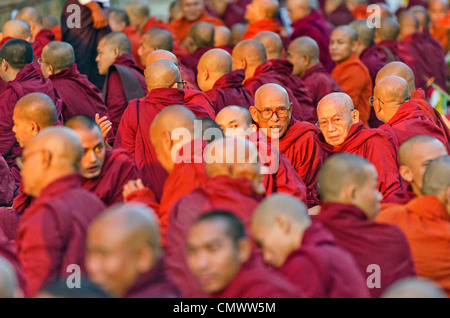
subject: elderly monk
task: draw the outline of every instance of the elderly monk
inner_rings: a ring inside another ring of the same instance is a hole
[[[212,103],[206,94],[194,88],[186,87],[184,68],[178,64],[178,61],[176,57],[173,53],[163,50],[157,50],[157,51],[150,53],[147,59],[147,65],[156,61],[165,60],[170,61],[177,66],[180,72],[182,88],[184,93],[184,106],[188,107],[197,117],[207,117],[214,118],[215,116],[214,108]],[[195,81],[195,77],[193,80]]]
[[[19,19],[27,22],[30,26],[32,42],[33,49],[36,56],[40,57],[43,49],[46,45],[55,39],[55,34],[51,30],[43,28],[42,22],[42,18],[38,12],[34,7],[25,7],[19,11],[15,18],[15,19]]]
[[[440,128],[435,123],[430,120],[418,104],[418,100],[410,99],[408,84],[404,79],[397,76],[387,76],[379,81],[374,88],[374,94],[371,101],[375,111],[376,116],[385,123],[380,128],[391,135],[397,148],[405,141],[411,137],[418,135],[428,135],[437,138],[447,147],[449,147],[444,134]]]
[[[256,195],[264,193],[258,160],[258,152],[256,146],[248,140],[238,137],[227,137],[216,140],[208,145],[204,152],[206,168],[209,178],[204,186],[198,188],[194,191],[178,200],[172,207],[169,214],[169,223],[166,248],[167,254],[167,262],[170,274],[174,282],[181,290],[184,297],[198,297],[203,294],[187,268],[185,242],[189,226],[201,215],[215,209],[224,209],[231,212],[241,219],[248,231],[250,227],[250,221],[252,212],[261,198]]]
[[[2,29],[2,39],[0,43],[0,47],[9,40],[14,38],[18,39],[22,39],[28,42],[31,42],[31,30],[29,25],[27,22],[20,20],[10,20],[5,23]]]
[[[299,37],[291,42],[288,49],[287,58],[293,65],[293,74],[300,77],[303,81],[308,89],[309,95],[312,99],[312,104],[316,107],[319,101],[327,94],[335,92],[342,92],[342,90],[336,81],[325,69],[319,58],[319,47],[313,39],[309,37]],[[317,120],[317,114],[314,110],[314,119]]]
[[[443,0],[430,0],[428,9],[430,25],[431,25],[429,32],[432,36],[439,41],[444,48],[446,52],[448,52],[449,44],[449,27],[450,29],[449,20],[449,13],[448,15],[449,6],[448,2]]]
[[[362,63],[357,54],[358,38],[358,34],[355,29],[349,26],[338,26],[332,33],[330,39],[330,46],[329,46],[331,57],[336,63],[336,66],[331,73],[343,91],[349,95],[352,99],[353,103],[360,113],[360,118],[366,128],[369,128],[369,121],[371,110],[368,100],[372,93],[372,81],[367,67]]]
[[[427,99],[426,94],[424,90],[420,88],[416,89],[415,82],[415,77],[413,72],[410,67],[405,64],[401,62],[391,62],[380,70],[377,76],[375,84],[385,77],[391,75],[398,76],[402,78],[408,83],[411,99],[416,101],[421,109],[430,120],[438,126],[444,135],[446,141],[447,149],[450,153],[450,128],[445,122],[445,117],[440,114],[435,108],[430,105]]]
[[[0,76],[4,81],[8,82],[6,87],[0,95],[0,99],[3,104],[0,110],[0,154],[4,157],[11,169],[17,184],[20,178],[19,172],[15,163],[16,157],[20,155],[21,148],[19,146],[12,130],[14,124],[12,119],[14,107],[19,99],[28,94],[34,92],[40,92],[49,96],[56,106],[58,117],[61,116],[62,102],[60,96],[53,86],[50,80],[39,75],[33,63],[33,50],[31,44],[25,40],[17,39],[11,39],[4,44],[0,50],[0,57],[1,61],[0,68]]]
[[[407,278],[400,280],[393,284],[383,293],[382,298],[447,298],[445,291],[441,287],[431,280],[426,278],[413,277],[411,278]]]
[[[232,53],[231,40],[231,32],[229,28],[222,26],[218,26],[213,29],[215,29],[214,36],[214,47],[223,49],[229,53],[231,54]]]
[[[63,101],[63,111],[62,109],[63,118],[67,119],[75,115],[82,114],[94,118],[97,113],[102,117],[108,115],[106,107],[99,89],[88,80],[86,75],[80,73],[75,62],[75,58],[74,51],[71,45],[65,42],[61,42],[53,41],[46,45],[42,51],[41,64],[41,70],[43,75],[51,80],[53,85],[57,90]]]
[[[169,175],[164,183],[160,205],[158,206],[153,194],[146,188],[139,187],[140,183],[133,187],[133,183],[128,184],[124,196],[127,201],[140,201],[154,208],[158,216],[161,230],[162,240],[164,246],[167,230],[170,210],[177,200],[185,195],[189,194],[197,188],[206,184],[207,176],[203,162],[202,153],[207,144],[205,140],[194,135],[196,127],[196,117],[190,110],[182,106],[169,106],[162,110],[155,118],[151,125],[150,132],[150,139],[155,150],[158,161]],[[183,135],[183,139],[175,136],[180,129],[186,130],[189,134]],[[190,179],[190,183],[185,181]]]
[[[86,268],[90,279],[115,297],[128,298],[170,298],[179,297],[179,292],[170,282],[166,274],[163,262],[163,250],[160,244],[160,235],[157,217],[152,210],[141,204],[130,203],[123,205],[116,205],[106,210],[95,219],[89,227],[87,235],[86,254]]]
[[[377,221],[389,223],[398,225],[404,232],[409,242],[418,276],[430,278],[444,288],[448,297],[450,294],[450,281],[449,277],[450,267],[450,258],[447,253],[443,253],[446,249],[450,241],[450,156],[447,155],[433,160],[428,164],[423,177],[422,194],[405,205],[396,205],[382,211],[377,217]]]
[[[265,171],[262,173],[264,178],[263,182],[267,196],[278,192],[290,194],[305,202],[307,198],[306,193],[306,186],[293,167],[289,160],[285,156],[272,146],[261,141],[256,143],[259,153],[259,161],[262,167]],[[216,121],[227,136],[236,136],[246,138],[252,140],[252,118],[250,112],[245,108],[238,106],[227,106],[217,114]]]
[[[366,285],[366,281],[351,254],[337,245],[331,233],[319,222],[312,222],[308,215],[306,206],[300,201],[293,197],[283,194],[275,194],[264,200],[257,208],[253,214],[251,228],[253,238],[262,249],[265,262],[273,267],[288,280],[304,291],[307,298],[370,298]]]
[[[313,220],[321,221],[334,236],[338,245],[350,252],[356,261],[362,273],[367,279],[370,294],[375,298],[379,297],[387,287],[397,280],[406,277],[415,276],[415,269],[406,237],[398,227],[390,225],[377,223],[373,221],[379,210],[381,195],[377,189],[377,175],[375,167],[365,159],[356,155],[340,153],[332,156],[324,163],[319,175],[319,180],[321,199],[323,203],[320,213]],[[371,264],[376,264],[378,269],[372,268]]]
[[[296,120],[314,122],[312,101],[308,95],[307,89],[304,83],[297,77],[291,74],[293,66],[290,62],[277,59],[268,61],[265,46],[258,40],[254,39],[250,39],[240,42],[233,50],[232,56],[233,66],[233,70],[242,69],[245,71],[245,79],[243,85],[251,91],[254,96],[258,88],[265,84],[272,83],[278,84],[286,88],[290,100],[293,105],[292,111],[292,115]]]
[[[318,204],[318,190],[316,184],[318,171],[327,154],[319,145],[319,129],[315,126],[306,122],[298,122],[291,119],[292,105],[285,89],[277,84],[266,84],[257,90],[255,97],[255,106],[250,108],[251,114],[259,129],[257,137],[257,140],[262,139],[275,147],[288,158],[292,165],[307,187],[307,204],[309,208]]]
[[[200,22],[206,22],[210,23],[215,26],[224,26],[224,23],[219,19],[212,16],[208,14],[205,8],[204,0],[180,0],[180,8],[183,16],[173,21],[169,24],[175,35],[179,41],[183,42],[187,36],[190,29],[195,23]]]
[[[66,277],[68,267],[72,264],[78,264],[83,270],[85,238],[88,225],[105,207],[102,201],[94,195],[81,187],[81,181],[78,174],[82,155],[81,143],[75,133],[66,127],[50,127],[28,142],[21,157],[23,166],[21,171],[25,193],[35,198],[21,218],[15,242],[19,259],[22,265],[27,282],[28,295],[33,296],[43,284],[60,276]]]
[[[230,54],[224,50],[220,49],[212,49],[204,54],[200,59],[198,65],[198,70],[197,81],[201,89],[209,98],[213,104],[216,114],[225,107],[231,105],[237,105],[248,108],[254,104],[254,100],[251,92],[246,88],[242,84],[245,75],[243,70],[240,69],[232,71],[232,58]]]
[[[253,38],[256,34],[262,31],[269,31],[274,32],[280,35],[286,32],[283,27],[278,24],[277,17],[279,6],[279,0],[252,0],[251,3],[246,6],[245,18],[248,22],[248,26],[246,32],[241,40],[245,40]]]
[[[100,74],[107,75],[103,90],[103,96],[113,127],[112,132],[116,134],[122,115],[131,100],[144,97],[147,90],[144,76],[131,53],[131,43],[124,33],[118,32],[112,32],[101,39],[98,45],[98,54],[95,60],[98,64],[98,69]]]
[[[333,93],[326,96],[319,102],[317,110],[318,116],[318,124],[322,132],[322,139],[326,142],[321,144],[325,150],[331,153],[343,152],[358,155],[365,158],[375,166],[378,174],[378,181],[377,188],[383,196],[383,199],[388,201],[391,196],[398,192],[402,192],[404,185],[398,174],[398,161],[397,152],[389,136],[381,130],[377,129],[363,129],[363,125],[359,118],[359,112],[355,109],[351,99],[346,93]]]
[[[122,191],[124,186],[129,180],[133,180],[137,178],[137,169],[134,160],[128,152],[124,150],[105,150],[105,146],[101,130],[93,118],[83,115],[77,115],[66,121],[65,126],[74,130],[81,142],[83,150],[83,156],[81,160],[80,171],[82,178],[82,187],[96,194],[107,206],[123,201]]]
[[[330,56],[329,48],[329,44],[331,32],[329,27],[322,14],[319,10],[313,8],[314,2],[313,0],[288,0],[286,3],[288,14],[292,22],[291,27],[294,29],[289,39],[293,40],[300,37],[310,37],[316,42],[319,48],[319,59],[326,71],[331,72],[335,65]]]
[[[190,270],[200,285],[203,291],[213,298],[298,298],[304,296],[303,292],[289,283],[280,275],[262,266],[256,267],[251,261],[251,254],[252,246],[250,238],[246,234],[246,230],[241,220],[230,212],[214,211],[198,217],[190,227],[187,237],[187,262]],[[215,252],[210,249],[211,244],[218,247]],[[221,258],[216,255],[223,255]]]

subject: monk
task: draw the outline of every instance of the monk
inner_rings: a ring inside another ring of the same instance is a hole
[[[112,32],[101,39],[98,45],[98,54],[95,60],[98,64],[99,73],[107,76],[103,89],[103,96],[113,127],[112,131],[115,136],[123,113],[131,100],[144,97],[146,93],[146,89],[145,78],[131,53],[131,46],[130,42],[124,33],[116,32]]]
[[[441,287],[431,280],[426,278],[413,277],[411,278],[407,278],[400,280],[393,284],[383,293],[382,298],[443,298],[447,298],[445,291]]]
[[[374,93],[372,102],[377,118],[386,123],[379,127],[388,133],[393,137],[394,143],[397,148],[405,141],[411,137],[418,135],[426,135],[434,137],[438,139],[447,147],[449,146],[446,141],[445,136],[441,129],[427,117],[419,105],[417,100],[410,99],[408,84],[404,79],[397,76],[387,76],[379,81],[374,88]]]
[[[230,28],[239,23],[244,22],[245,11],[245,7],[239,4],[239,1],[233,1],[211,0],[207,0],[207,9],[211,14],[215,13],[214,14],[223,21],[228,28]],[[249,0],[244,1],[250,2]]]
[[[429,32],[435,39],[439,41],[442,46],[445,50],[445,52],[448,52],[449,44],[449,31],[450,27],[448,14],[449,6],[447,1],[437,0],[430,0],[428,9],[430,24],[431,26]]]
[[[210,23],[215,26],[224,26],[224,24],[221,20],[210,15],[206,12],[205,7],[204,0],[179,0],[179,4],[182,15],[181,17],[177,19],[170,22],[169,26],[173,31],[177,39],[182,43],[187,36],[190,29],[195,23],[200,22],[206,22]]]
[[[147,57],[147,65],[156,61],[165,60],[170,61],[177,66],[180,72],[182,84],[182,88],[184,93],[184,105],[188,108],[198,117],[207,117],[214,118],[215,114],[213,105],[208,96],[204,93],[194,88],[190,88],[187,84],[185,80],[185,75],[184,68],[178,64],[178,60],[174,54],[170,52],[162,50],[158,50],[151,53]],[[197,78],[193,78],[194,83]]]
[[[450,156],[446,155],[432,160],[428,165],[423,176],[422,194],[405,205],[396,205],[382,211],[377,217],[377,221],[398,225],[404,232],[408,240],[410,246],[418,276],[429,278],[440,285],[445,291],[448,297],[450,294],[450,282],[448,276],[448,272],[450,269],[450,260],[446,253],[442,253],[450,239],[449,231],[450,223],[450,208],[449,204],[450,178]]]
[[[367,8],[368,8],[368,0],[345,0],[346,6],[353,16],[355,20],[362,19],[367,19],[369,15]]]
[[[108,15],[108,23],[111,29],[111,31],[116,32],[124,32],[124,31],[130,24],[130,20],[128,15],[126,11],[125,10],[115,9],[111,9]]]
[[[2,30],[2,39],[0,43],[0,48],[4,44],[9,40],[14,38],[18,39],[22,39],[28,42],[32,42],[31,34],[31,30],[29,25],[27,22],[20,20],[10,20],[5,23]]]
[[[346,5],[346,0],[324,0],[323,2],[319,2],[323,13],[326,20],[328,22],[335,27],[348,24],[354,20],[353,16]]]
[[[262,31],[270,31],[281,35],[287,32],[279,24],[276,18],[279,8],[279,4],[278,0],[252,0],[250,4],[247,5],[245,14],[245,18],[248,22],[248,26],[246,32],[241,40],[245,40],[253,38],[256,34]]]
[[[86,75],[80,73],[75,62],[74,50],[71,45],[65,42],[61,42],[53,41],[46,45],[42,51],[41,64],[41,70],[43,75],[51,80],[53,85],[57,90],[63,101],[63,107],[62,112],[63,118],[67,119],[75,115],[82,114],[94,118],[97,113],[100,117],[108,116],[108,112],[102,98],[100,90],[88,80]]]
[[[214,47],[223,49],[229,53],[230,54],[232,53],[231,40],[231,32],[229,28],[222,26],[218,26],[213,29],[215,29],[214,36]]]
[[[317,109],[319,126],[322,132],[321,138],[326,142],[322,144],[325,150],[331,153],[343,152],[358,155],[365,158],[375,166],[378,176],[377,188],[383,196],[383,200],[389,200],[389,198],[399,192],[403,191],[404,185],[398,174],[398,161],[397,152],[389,136],[384,132],[378,129],[363,129],[363,125],[359,118],[359,112],[355,109],[351,99],[346,93],[333,93],[324,97],[319,103]]]
[[[18,282],[16,271],[12,264],[8,260],[1,256],[0,257],[0,299],[9,298],[20,298],[24,295],[20,288]]]
[[[351,253],[363,275],[367,278],[367,287],[373,298],[378,298],[388,286],[399,279],[416,275],[408,243],[404,234],[398,227],[390,225],[377,223],[373,221],[380,208],[381,195],[377,189],[377,175],[375,167],[365,159],[356,155],[340,153],[332,156],[324,163],[319,175],[319,180],[321,199],[323,203],[320,213],[313,220],[320,221],[333,235],[338,245]]]
[[[397,19],[390,18],[380,19],[380,28],[375,28],[375,35],[374,42],[380,47],[386,51],[386,53],[390,60],[401,61],[410,61],[413,59],[408,55],[402,51],[398,41],[397,41],[400,31],[400,26]]]
[[[314,108],[311,99],[308,95],[307,89],[304,83],[297,77],[291,74],[293,66],[289,61],[279,60],[267,60],[267,54],[264,45],[259,41],[255,39],[251,39],[240,42],[233,50],[232,58],[233,64],[233,70],[242,69],[245,71],[245,78],[243,85],[252,92],[255,97],[256,90],[264,84],[275,83],[285,87],[288,93],[291,104],[293,102],[292,115],[296,120],[314,122],[313,112]]]
[[[256,140],[262,139],[276,148],[287,157],[296,171],[307,187],[307,204],[308,208],[318,205],[318,191],[316,183],[318,171],[324,160],[327,155],[319,145],[318,135],[320,131],[316,126],[306,122],[298,122],[292,119],[292,106],[290,102],[288,94],[284,88],[276,84],[266,84],[257,90],[255,97],[255,106],[251,107],[250,110],[253,120],[259,128],[258,134]]]
[[[105,207],[102,201],[93,194],[81,188],[81,182],[78,171],[82,154],[82,148],[77,136],[69,128],[61,127],[51,127],[42,132],[28,143],[22,155],[23,167],[21,171],[25,193],[35,198],[21,218],[15,242],[19,259],[23,268],[27,283],[27,294],[32,297],[44,283],[53,279],[60,275],[64,277],[68,276],[68,266],[72,264],[78,264],[83,270],[85,237],[88,225]]]
[[[106,210],[92,222],[87,232],[86,261],[86,269],[91,280],[115,297],[128,298],[172,298],[179,297],[179,292],[169,281],[164,268],[163,259],[163,250],[160,244],[159,226],[155,213],[149,208],[140,204],[131,203],[123,205],[116,205]]]
[[[251,224],[252,238],[262,247],[265,262],[273,267],[288,280],[304,291],[307,298],[369,298],[370,296],[366,286],[366,282],[351,254],[337,245],[331,233],[319,222],[312,222],[308,215],[306,206],[300,201],[293,197],[283,194],[276,194],[267,198],[258,206],[253,215]]]
[[[137,169],[133,158],[126,150],[105,150],[104,140],[100,128],[93,118],[83,115],[76,115],[65,122],[65,126],[72,129],[77,135],[81,142],[83,150],[83,156],[81,160],[80,171],[82,177],[82,187],[94,193],[104,202],[106,206],[110,206],[116,203],[123,201],[122,191],[124,186],[128,181],[137,179]]]
[[[54,33],[56,42],[57,41],[62,41],[62,36],[61,27],[58,20],[55,16],[51,15],[46,15],[42,17],[42,25],[44,29],[48,29],[52,31]]]
[[[241,220],[230,212],[215,211],[203,215],[196,219],[190,228],[187,237],[187,261],[189,268],[204,291],[212,298],[295,298],[304,297],[303,292],[289,283],[280,275],[261,266],[256,268],[251,262],[251,240],[246,234],[245,228]],[[217,247],[218,251],[213,251],[208,247],[212,244]],[[216,253],[224,256],[217,258]]]
[[[289,39],[294,40],[300,37],[309,37],[315,41],[319,48],[319,60],[327,72],[331,72],[335,65],[330,56],[329,48],[329,44],[331,32],[322,14],[318,10],[313,8],[311,0],[288,0],[286,3],[286,7],[290,18],[292,22],[291,27],[294,29]]]
[[[195,134],[196,120],[195,115],[185,107],[181,106],[169,106],[162,110],[155,118],[151,125],[150,132],[150,139],[155,150],[158,161],[169,175],[165,181],[159,206],[155,205],[154,195],[146,188],[139,187],[139,183],[137,183],[137,187],[133,187],[133,183],[129,182],[127,191],[124,190],[124,196],[126,201],[140,201],[155,209],[159,219],[162,238],[162,244],[165,245],[170,210],[177,200],[185,195],[189,194],[197,188],[206,184],[207,176],[203,161],[202,154],[203,150],[208,143],[200,137],[196,138]],[[183,129],[190,133],[179,138],[176,134],[179,129]],[[176,157],[174,154],[176,150]]]
[[[19,11],[15,18],[25,21],[30,25],[33,49],[36,56],[39,57],[41,56],[43,48],[49,43],[55,39],[55,34],[51,30],[43,28],[42,22],[42,18],[34,7],[25,7]]]
[[[14,197],[16,185],[15,184],[15,180],[10,170],[8,165],[3,157],[4,156],[0,156],[0,174],[2,177],[0,181],[0,206],[10,206]]]
[[[33,63],[33,50],[30,43],[21,39],[11,39],[4,44],[0,50],[1,65],[0,68],[0,76],[4,81],[8,82],[6,87],[0,95],[0,99],[3,103],[0,112],[0,153],[6,160],[13,174],[17,184],[20,178],[19,171],[14,160],[20,155],[21,149],[19,146],[12,130],[14,124],[12,119],[14,107],[19,99],[28,94],[34,92],[39,92],[48,95],[56,105],[58,118],[61,116],[62,102],[59,94],[55,89],[49,79],[40,76]]]
[[[197,81],[202,91],[204,91],[214,105],[214,109],[216,114],[221,111],[224,107],[231,105],[237,105],[248,108],[254,104],[254,100],[251,92],[246,88],[242,84],[245,75],[243,70],[236,70],[232,71],[232,58],[230,54],[224,50],[220,49],[212,49],[204,54],[200,59],[198,65],[198,70]]]
[[[278,192],[292,195],[307,203],[306,188],[304,183],[297,173],[288,159],[281,153],[272,146],[268,145],[262,141],[254,143],[257,145],[259,153],[259,161],[261,165],[261,172],[264,178],[263,182],[267,196]],[[219,124],[226,136],[236,136],[246,138],[252,140],[253,127],[251,113],[245,108],[238,106],[227,106],[217,114],[216,121]]]
[[[142,35],[137,53],[140,61],[141,65],[147,65],[146,60],[147,56],[151,53],[157,50],[165,50],[171,52],[173,51],[173,39],[172,34],[168,31],[164,29],[156,28],[152,28],[147,31]]]
[[[369,121],[371,110],[368,100],[372,93],[372,81],[367,67],[362,63],[357,54],[358,34],[355,29],[349,26],[338,26],[332,33],[330,39],[330,50],[331,58],[336,62],[336,66],[331,73],[343,91],[351,97],[353,103],[360,114],[360,118],[363,123],[365,128],[369,128]]]
[[[185,246],[188,229],[195,219],[201,215],[217,209],[229,211],[241,219],[246,229],[249,230],[251,215],[261,198],[256,194],[264,194],[264,188],[261,182],[256,146],[248,140],[241,138],[226,137],[215,141],[209,144],[204,151],[204,157],[207,171],[209,178],[204,186],[198,188],[194,191],[178,200],[172,207],[169,214],[169,223],[166,248],[167,256],[167,263],[171,279],[182,292],[183,297],[199,297],[205,294],[200,289],[193,275],[189,273],[186,261],[187,252]],[[226,154],[232,160],[226,160]]]
[[[342,92],[342,90],[334,78],[325,69],[319,58],[319,47],[313,39],[308,37],[299,37],[291,42],[288,49],[287,58],[294,65],[292,73],[293,74],[300,77],[305,84],[312,100],[312,104],[316,107],[319,101],[326,95],[335,92]],[[317,119],[317,113],[315,110],[313,113],[315,121]]]
[[[242,23],[237,23],[239,24],[235,24],[231,29],[231,41],[232,47],[236,46],[242,39],[247,29],[247,27],[246,25]]]

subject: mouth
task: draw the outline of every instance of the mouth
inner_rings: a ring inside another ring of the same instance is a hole
[[[89,167],[85,170],[90,173],[94,173],[98,171],[99,169],[99,167],[97,166],[93,166]]]
[[[338,141],[340,138],[339,134],[338,136],[330,136],[327,138],[331,141]]]
[[[282,126],[280,125],[273,125],[268,127],[274,132],[280,132],[282,130]]]
[[[205,286],[210,284],[213,280],[213,276],[209,274],[207,274],[199,276],[199,281],[202,286]]]

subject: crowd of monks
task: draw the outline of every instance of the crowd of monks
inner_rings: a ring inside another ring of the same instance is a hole
[[[129,0],[123,10],[115,9],[105,0],[67,0],[60,19],[42,15],[33,7],[24,7],[2,27],[0,54],[0,297],[291,298],[450,297],[450,120],[445,103],[441,113],[431,105],[431,95],[438,90],[444,97],[450,91],[447,61],[450,56],[450,15],[447,0],[410,0],[406,7],[393,8],[380,0],[176,0],[171,3],[169,22],[152,17],[148,0]],[[67,278],[76,271],[82,283],[72,289]],[[79,26],[73,26],[72,5],[80,6]]]

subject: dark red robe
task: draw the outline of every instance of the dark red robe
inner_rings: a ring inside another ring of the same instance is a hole
[[[306,36],[312,38],[317,44],[319,48],[320,55],[319,56],[320,61],[326,70],[327,72],[331,72],[335,65],[333,61],[330,56],[329,49],[329,45],[330,37],[331,33],[324,19],[322,14],[318,11],[313,9],[310,14],[303,18],[293,22],[291,25],[293,27],[293,31],[290,37],[291,41],[299,37]]]
[[[388,56],[387,52],[381,47],[379,45],[373,44],[361,52],[359,58],[362,63],[366,66],[369,71],[370,76],[373,84],[375,80],[378,71],[391,61]]]
[[[399,48],[398,42],[393,40],[385,40],[378,43],[378,46],[384,48],[388,55],[392,55],[393,58],[397,61],[401,61],[405,63],[407,63],[404,59],[400,53]]]
[[[14,177],[12,175],[8,165],[5,160],[1,155],[0,157],[0,206],[10,206],[13,200],[16,186]]]
[[[106,208],[103,202],[94,195],[81,187],[81,181],[79,175],[71,174],[58,179],[46,186],[25,212],[21,218],[15,242],[19,259],[22,265],[27,282],[28,296],[33,297],[45,283],[59,277],[67,277],[72,272],[68,266],[76,263],[84,273],[84,263],[86,232],[90,222]]]
[[[340,6],[339,6],[332,12],[328,14],[325,13],[325,19],[333,25],[335,26],[346,25],[350,24],[354,19],[353,15],[352,14],[348,9],[344,1]]]
[[[320,222],[316,221],[311,224],[305,231],[302,238],[301,246],[290,254],[278,271],[281,274],[293,284],[305,292],[305,296],[309,298],[371,298],[367,289],[366,280],[360,271],[352,255],[342,248],[337,245],[333,236]]]
[[[31,43],[33,48],[34,54],[35,56],[40,57],[45,46],[50,42],[55,40],[55,35],[52,30],[46,29],[41,29],[37,34],[35,38],[33,43]]]
[[[190,54],[184,56],[181,60],[181,62],[184,67],[184,68],[188,68],[193,72],[195,80],[197,77],[197,72],[198,74],[197,66],[199,61],[203,54],[214,48],[215,47],[200,47],[196,49],[196,51]]]
[[[215,119],[215,114],[213,104],[209,98],[204,92],[186,87],[183,91],[184,91],[184,106],[191,110],[197,118],[204,117]]]
[[[82,114],[94,118],[96,113],[99,113],[100,117],[109,116],[100,90],[88,80],[87,76],[79,72],[75,63],[73,66],[58,73],[49,76],[53,85],[59,93],[63,101],[63,108],[62,112],[65,119],[69,119],[71,116]]]
[[[403,232],[396,226],[378,223],[372,220],[368,220],[366,215],[357,207],[350,205],[333,202],[328,202],[323,205],[319,214],[313,217],[314,220],[321,221],[332,234],[335,238],[337,245],[349,251],[353,256],[364,277],[371,282],[375,281],[369,277],[374,271],[368,266],[373,264],[378,265],[380,269],[380,288],[369,288],[369,291],[373,298],[378,298],[384,291],[388,287],[397,280],[408,277],[415,276],[416,274],[408,242]]]
[[[242,84],[245,77],[245,74],[243,70],[236,70],[224,75],[216,81],[212,89],[204,93],[210,98],[210,99],[213,104],[216,114],[227,106],[234,105],[241,106],[249,109],[249,107],[254,105],[254,100],[251,92],[246,88]]]
[[[209,14],[213,16],[222,20],[229,29],[231,29],[233,25],[240,23],[243,23],[246,9],[244,5],[243,7],[236,2],[237,1],[232,1],[227,3],[226,7],[222,16],[219,16],[213,9],[208,6],[208,4],[205,4],[205,7]]]

